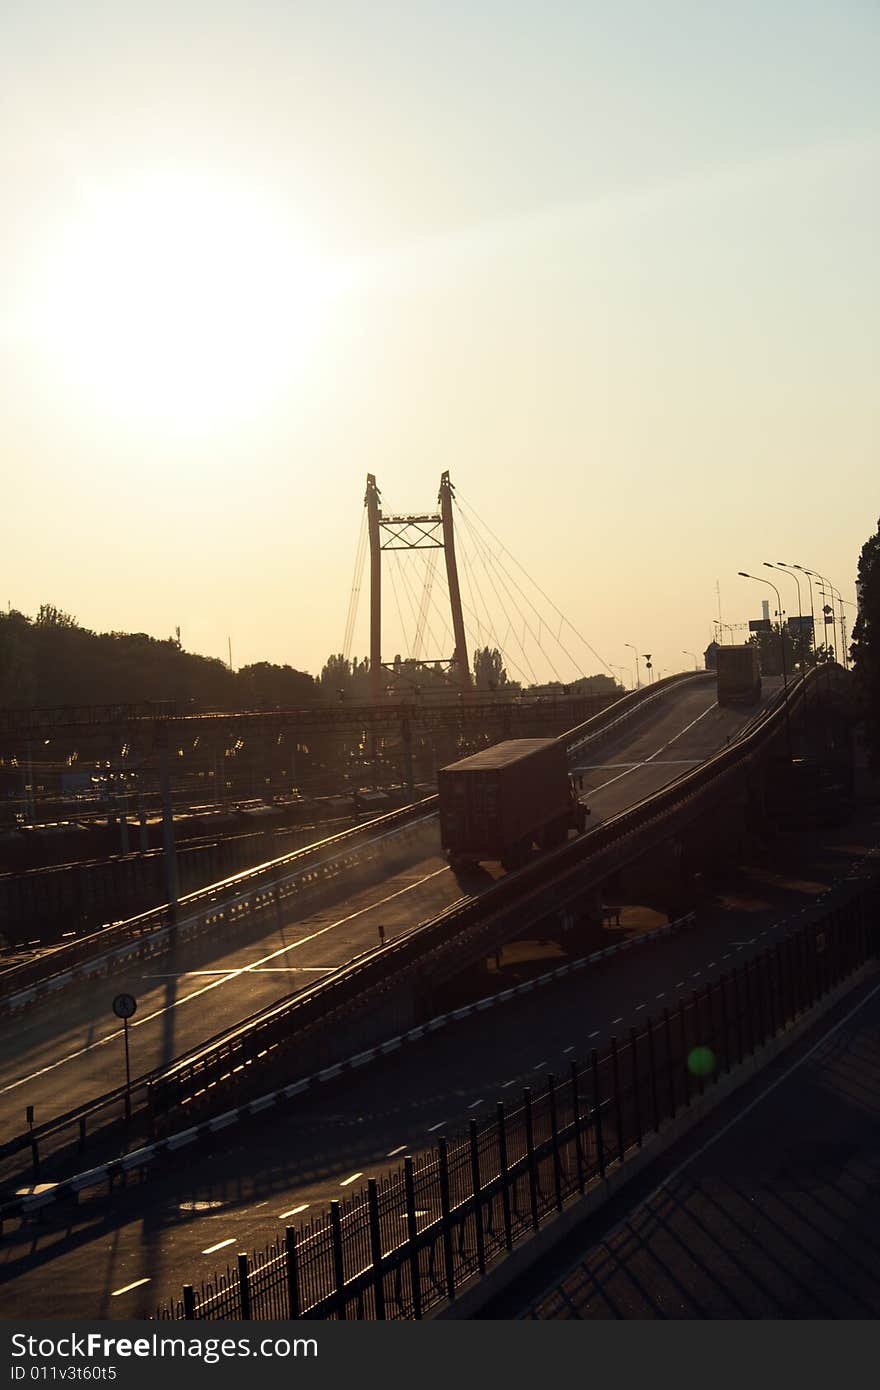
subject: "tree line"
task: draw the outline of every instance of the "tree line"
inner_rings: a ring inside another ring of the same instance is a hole
[[[74,616],[51,604],[43,604],[34,618],[15,610],[0,615],[0,708],[23,708],[172,701],[179,707],[224,711],[247,708],[285,707],[340,700],[365,701],[370,698],[370,661],[331,654],[317,677],[293,667],[262,661],[232,671],[222,660],[184,651],[178,635],[161,640],[142,633],[97,633],[80,625]],[[383,688],[400,698],[457,688],[440,662],[428,667],[397,655],[383,672]],[[486,646],[473,652],[474,687],[479,691],[516,693],[522,686],[509,678],[500,651]],[[605,693],[616,684],[606,676],[594,676],[564,687],[560,682],[539,689],[546,693]]]

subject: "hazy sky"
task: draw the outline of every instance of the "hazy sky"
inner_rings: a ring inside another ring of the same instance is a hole
[[[0,600],[29,613],[52,601],[94,629],[180,633],[185,647],[224,658],[285,661],[314,672],[343,639],[367,471],[376,473],[387,510],[431,509],[442,470],[607,662],[630,663],[626,641],[654,654],[657,669],[680,669],[711,637],[719,582],[725,622],[757,617],[766,590],[735,576],[774,558],[818,568],[852,599],[858,551],[880,514],[878,327],[880,323],[880,11],[872,0],[744,0],[732,7],[687,0],[555,3],[375,3],[11,0],[0,19],[0,412],[4,465]],[[386,659],[402,648],[389,591]],[[365,585],[354,650],[368,649]],[[781,578],[791,612],[795,586]]]

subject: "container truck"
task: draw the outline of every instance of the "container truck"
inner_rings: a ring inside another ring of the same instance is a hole
[[[507,870],[522,866],[535,843],[543,850],[565,843],[570,829],[583,831],[588,810],[578,799],[569,775],[565,745],[553,737],[506,740],[438,770],[439,809],[442,847],[452,867],[462,867],[482,861],[500,861]]]
[[[761,695],[761,678],[758,645],[750,643],[730,646],[719,645],[716,652],[717,704],[724,706],[741,704],[748,705],[757,703]]]

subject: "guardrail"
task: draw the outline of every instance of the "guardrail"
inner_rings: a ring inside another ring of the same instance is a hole
[[[472,1120],[468,1136],[444,1137],[417,1159],[407,1155],[398,1171],[342,1201],[331,1202],[328,1212],[298,1231],[293,1227],[257,1255],[239,1254],[233,1267],[157,1308],[157,1319],[418,1319],[454,1299],[556,1215],[625,1164],[646,1140],[807,1014],[816,1003],[852,976],[868,958],[870,947],[862,895],[711,982],[657,1019],[649,1018],[601,1055],[593,1049],[586,1064],[574,1059],[567,1078],[549,1077],[538,1095],[526,1088],[520,1106],[510,1113],[499,1100],[494,1121],[480,1126]]]
[[[165,904],[55,948],[38,959],[19,963],[0,975],[0,1009],[24,1006],[42,994],[61,988],[76,974],[96,973],[104,962],[110,967],[132,955],[149,953],[148,943],[157,944],[173,930],[179,940],[188,933],[217,926],[229,912],[241,916],[249,911],[264,911],[267,893],[274,894],[314,871],[327,879],[350,865],[352,853],[363,859],[363,852],[377,837],[404,830],[434,814],[437,799],[435,795],[403,807],[183,896],[175,907]]]
[[[132,1099],[148,1104],[154,1123],[172,1112],[189,1113],[214,1103],[216,1097],[246,1090],[258,1065],[261,1076],[284,1064],[284,1053],[293,1046],[301,1058],[309,1046],[315,1050],[316,1063],[326,1056],[324,1038],[344,1019],[380,995],[386,999],[408,976],[425,979],[436,972],[440,956],[465,964],[465,952],[489,954],[504,934],[556,913],[584,893],[584,870],[597,879],[611,871],[611,855],[634,858],[640,850],[633,837],[648,832],[661,839],[668,831],[668,818],[677,808],[694,805],[700,793],[714,795],[721,780],[739,770],[757,754],[762,745],[781,733],[783,712],[780,707],[747,736],[670,785],[592,831],[505,878],[483,893],[359,958],[319,983],[245,1020],[202,1044],[199,1048],[139,1080]],[[79,1121],[79,1110],[44,1124],[37,1137],[48,1138]],[[0,1159],[29,1147],[32,1135],[22,1134],[0,1150]],[[103,1104],[119,1108],[116,1092],[90,1103],[89,1115],[97,1114]],[[792,705],[802,698],[805,681],[803,677],[788,691]]]
[[[239,919],[249,911],[262,912],[266,907],[264,892],[289,885],[289,872],[339,847],[347,849],[374,834],[401,829],[437,807],[436,795],[398,809],[181,897],[175,909],[167,903],[53,949],[34,960],[21,962],[0,973],[0,1010],[23,1007],[69,983],[75,977],[99,973],[103,965],[110,970],[133,955],[154,954],[173,929],[178,940],[189,933],[216,927],[228,911],[234,911]],[[695,678],[695,672],[669,676],[649,687],[629,693],[562,737],[574,747],[602,736],[666,693],[669,689]],[[320,868],[325,878],[337,871],[335,861],[327,859]]]
[[[698,798],[713,797],[723,780],[743,770],[764,744],[780,732],[783,711],[779,709],[749,735],[658,792],[579,838],[500,880],[475,899],[468,900],[420,926],[303,993],[283,1001],[173,1064],[151,1087],[153,1110],[157,1115],[194,1102],[206,1103],[217,1086],[243,1093],[257,1063],[264,1071],[292,1045],[300,1050],[316,1024],[328,1029],[357,1004],[363,1010],[371,995],[388,997],[392,978],[398,987],[414,976],[417,989],[420,980],[437,979],[440,958],[445,956],[459,970],[473,955],[490,954],[500,939],[565,910],[569,901],[581,898],[589,881],[599,881],[621,863],[643,852],[646,834],[661,840],[668,832],[669,817],[682,807],[696,815]],[[789,691],[795,704],[804,683]]]

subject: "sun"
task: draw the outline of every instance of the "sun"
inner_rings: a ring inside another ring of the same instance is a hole
[[[53,374],[91,408],[123,418],[136,428],[211,431],[267,410],[308,362],[334,290],[332,273],[286,212],[246,185],[202,175],[160,171],[94,190],[47,251],[40,269],[36,310],[40,343],[52,362]]]

